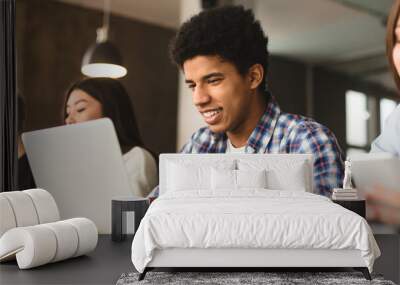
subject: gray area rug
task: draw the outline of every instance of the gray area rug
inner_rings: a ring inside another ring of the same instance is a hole
[[[122,274],[116,284],[118,285],[149,284],[156,284],[158,285],[169,284],[173,285],[196,284],[230,285],[235,284],[265,284],[270,285],[281,284],[286,285],[309,284],[329,284],[327,285],[364,284],[395,285],[392,281],[384,280],[382,276],[372,275],[373,281],[366,280],[361,273],[357,272],[148,272],[144,280],[138,281],[139,273],[130,273]]]

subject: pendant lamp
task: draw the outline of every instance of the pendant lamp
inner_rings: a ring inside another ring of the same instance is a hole
[[[88,48],[82,60],[81,72],[88,77],[100,77],[121,78],[127,74],[127,69],[123,65],[121,56],[118,50],[108,39],[110,11],[110,0],[105,0],[104,3],[103,26],[97,29],[97,35],[96,42]]]

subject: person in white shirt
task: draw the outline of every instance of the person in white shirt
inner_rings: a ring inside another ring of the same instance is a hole
[[[108,117],[113,122],[123,155],[123,160],[130,185],[132,194],[138,197],[146,197],[150,192],[158,183],[158,178],[156,158],[144,145],[140,135],[131,101],[124,87],[119,81],[109,78],[87,78],[73,84],[66,93],[63,110],[63,119],[66,124],[72,124]]]
[[[400,184],[398,189],[387,189],[377,185],[374,190],[366,196],[369,208],[369,218],[386,223],[400,225]],[[399,17],[400,9],[400,0],[396,0],[393,5],[387,23],[386,46],[387,55],[389,63],[398,91],[400,91],[400,21]],[[375,140],[371,146],[371,152],[388,152],[400,157],[400,106],[397,107],[385,122],[385,126],[383,132]]]

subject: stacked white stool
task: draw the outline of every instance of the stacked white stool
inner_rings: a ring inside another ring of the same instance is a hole
[[[98,233],[95,224],[90,220],[86,218],[76,218],[60,221],[59,211],[55,201],[50,193],[42,189],[32,189],[23,191],[4,192],[0,193],[0,262],[16,259],[20,269],[26,269],[83,255],[95,249],[98,239]]]

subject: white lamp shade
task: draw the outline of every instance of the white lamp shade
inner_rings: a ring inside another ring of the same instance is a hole
[[[114,64],[102,63],[90,63],[92,64],[87,64],[82,66],[81,71],[84,75],[91,77],[102,77],[119,78],[123,77],[127,74],[127,70],[125,67],[118,65]]]
[[[84,55],[81,67],[81,72],[85,75],[91,77],[102,77],[119,78],[125,76],[127,73],[127,69],[123,67],[122,58],[118,50],[111,42],[107,41],[101,41],[97,42],[90,47]]]

